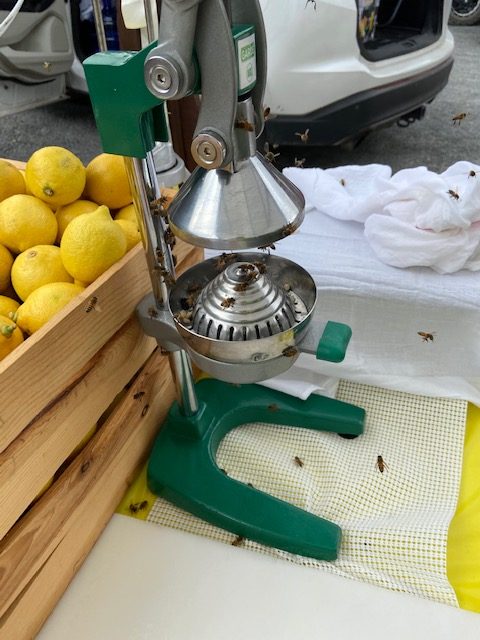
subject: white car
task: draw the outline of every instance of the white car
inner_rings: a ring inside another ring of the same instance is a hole
[[[303,143],[322,145],[358,140],[373,128],[398,120],[406,124],[422,116],[425,107],[446,85],[453,62],[454,41],[447,27],[452,0],[260,0],[266,26],[268,49],[268,71],[266,102],[273,117],[268,118],[265,131],[266,141],[275,144],[299,144],[299,133],[308,132]],[[0,25],[0,115],[61,99],[70,89],[86,91],[81,61],[94,49],[94,26],[87,0],[24,0],[21,9],[2,35]],[[7,17],[13,5],[12,0],[0,0],[0,23]],[[104,7],[109,10],[108,20],[112,21],[112,0],[104,0]],[[110,30],[110,39],[115,47],[115,34]]]

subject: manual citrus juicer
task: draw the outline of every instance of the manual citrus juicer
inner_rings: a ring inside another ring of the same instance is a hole
[[[97,125],[105,152],[125,155],[153,290],[139,305],[137,313],[143,327],[168,354],[178,396],[159,432],[148,465],[148,482],[152,491],[191,513],[236,535],[291,552],[327,561],[337,558],[342,532],[337,525],[229,477],[215,463],[218,445],[229,430],[251,421],[334,432],[349,438],[363,433],[364,410],[328,397],[312,396],[305,401],[252,384],[287,371],[301,351],[315,353],[320,360],[342,361],[352,332],[345,324],[322,321],[315,312],[316,286],[309,274],[295,262],[253,248],[270,245],[297,230],[304,217],[304,200],[301,192],[256,151],[256,137],[263,129],[263,97],[266,75],[266,40],[261,11],[257,0],[162,0],[158,42],[138,52],[103,52],[88,58],[84,64]],[[155,142],[168,139],[162,103],[194,93],[201,93],[201,105],[191,152],[198,165],[164,214],[151,153]],[[171,248],[175,235],[194,245],[225,251],[220,256],[203,261],[176,278]],[[191,361],[212,377],[194,384]]]

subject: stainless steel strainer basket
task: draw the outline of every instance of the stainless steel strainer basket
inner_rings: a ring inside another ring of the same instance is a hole
[[[296,347],[303,337],[312,315],[316,300],[316,289],[314,281],[303,268],[287,259],[255,252],[224,254],[196,265],[180,277],[170,294],[170,306],[177,328],[189,347],[195,352],[217,361],[234,364],[263,362],[280,357],[292,358],[297,355]]]

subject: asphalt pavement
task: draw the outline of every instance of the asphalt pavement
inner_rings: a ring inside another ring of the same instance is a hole
[[[451,28],[455,38],[455,62],[449,83],[445,89],[427,109],[425,118],[407,128],[400,128],[395,125],[373,132],[354,151],[338,148],[308,148],[304,147],[280,149],[279,168],[293,163],[294,157],[306,157],[305,167],[326,167],[350,164],[363,164],[375,162],[389,164],[395,171],[403,168],[424,165],[435,171],[442,171],[455,161],[462,159],[480,163],[480,137],[479,133],[480,117],[480,26]],[[51,105],[0,118],[0,156],[26,161],[35,150],[46,145],[63,146],[73,150],[85,163],[102,151],[89,100],[75,98]],[[452,126],[451,116],[459,112],[468,112],[468,117],[458,126]]]

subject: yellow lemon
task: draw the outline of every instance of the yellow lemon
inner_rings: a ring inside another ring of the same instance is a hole
[[[16,194],[25,194],[26,190],[26,187],[24,179],[19,169],[18,169],[12,164],[4,160],[0,160],[0,202],[6,198]]]
[[[15,313],[20,305],[17,301],[7,296],[0,295],[0,315],[5,317],[12,318]]]
[[[43,285],[31,293],[23,304],[18,308],[16,316],[16,321],[19,327],[28,334],[32,334],[39,329],[50,320],[53,316],[70,302],[74,298],[85,289],[80,286],[72,283],[60,282],[58,283],[52,283]]]
[[[94,212],[81,215],[71,221],[65,230],[62,238],[60,247],[63,264],[72,277],[82,282],[90,284],[126,253],[127,243],[124,233],[117,223],[113,221],[106,206],[101,206]]]
[[[141,241],[141,236],[137,224],[128,220],[115,220],[115,224],[119,225],[125,235],[127,242],[127,251],[134,247],[137,243]]]
[[[11,281],[10,278],[11,269],[14,260],[12,255],[7,248],[0,244],[0,292],[6,291],[9,286]]]
[[[24,302],[32,291],[43,285],[54,282],[73,282],[73,279],[66,270],[62,262],[59,247],[50,245],[36,245],[23,252],[17,256],[12,266],[11,275],[12,284],[19,298]]]
[[[72,203],[59,207],[56,211],[56,217],[58,225],[58,229],[56,242],[60,245],[61,238],[65,229],[71,220],[80,215],[86,213],[94,212],[99,206],[94,202],[80,199]]]
[[[86,185],[85,189],[86,197],[96,202],[100,205],[105,205],[111,209],[117,209],[125,206],[132,202],[132,197],[124,162],[124,156],[102,153],[91,160],[86,169]]]
[[[14,350],[17,346],[23,342],[23,335],[21,331],[12,320],[5,316],[0,316],[0,360],[1,360]]]
[[[133,222],[137,225],[137,218],[134,204],[130,204],[124,207],[123,207],[117,211],[113,219],[117,221],[120,220],[125,220]]]
[[[0,202],[0,244],[2,244],[14,253],[20,253],[33,246],[40,244],[54,244],[57,233],[57,222],[54,213],[44,202],[33,196],[25,195],[14,195]]]
[[[26,183],[26,179],[25,170],[23,169],[19,169],[20,173],[21,173],[23,178],[24,178],[25,189],[25,193],[28,195],[33,195],[28,187],[28,186]]]
[[[86,173],[85,168],[80,159],[70,151],[62,147],[50,146],[36,150],[29,159],[26,166],[26,183],[32,194],[55,208],[75,201],[80,197],[85,187]]]

